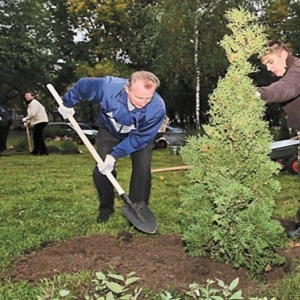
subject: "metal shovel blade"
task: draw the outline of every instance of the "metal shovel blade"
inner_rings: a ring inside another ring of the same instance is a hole
[[[157,222],[155,217],[145,202],[141,201],[143,202],[133,203],[130,205],[128,204],[121,208],[123,213],[126,217],[132,224],[132,225],[143,232],[147,233],[152,234],[156,233],[158,226]]]

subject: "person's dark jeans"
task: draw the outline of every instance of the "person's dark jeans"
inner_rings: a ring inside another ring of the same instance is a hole
[[[42,123],[35,124],[33,127],[33,135],[34,147],[32,152],[30,153],[37,155],[48,155],[48,150],[47,150],[43,135],[43,131],[45,127],[46,127],[48,123],[46,122],[40,122]]]
[[[7,140],[11,124],[11,122],[8,122],[10,123],[0,125],[0,152],[2,152],[6,150],[7,148]]]
[[[129,197],[132,202],[135,203],[143,201],[148,204],[150,195],[151,185],[151,164],[153,143],[150,143],[147,147],[131,154],[132,166],[132,171],[130,180]],[[99,209],[102,213],[106,213],[110,214],[114,212],[114,201],[115,193],[112,185],[105,175],[101,174],[96,165],[93,171],[93,180],[98,193],[100,202]],[[120,140],[114,137],[103,128],[99,128],[97,139],[97,149],[103,161],[105,158],[106,154],[111,152],[112,148],[120,142]],[[116,178],[116,171],[113,171],[113,174]]]

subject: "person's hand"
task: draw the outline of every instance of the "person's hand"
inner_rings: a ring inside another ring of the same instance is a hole
[[[260,92],[256,91],[255,95],[257,99],[258,98],[261,99],[261,95]]]
[[[72,108],[65,107],[62,103],[58,108],[58,111],[64,119],[68,119],[67,118],[74,115],[75,114],[75,110]]]
[[[98,166],[99,170],[101,173],[101,174],[105,175],[106,172],[112,172],[114,168],[114,166],[116,159],[112,156],[108,154],[109,155],[106,155],[105,159],[103,163],[103,164]]]
[[[24,117],[22,120],[23,123],[25,127],[28,125],[29,121],[27,118],[28,117]]]

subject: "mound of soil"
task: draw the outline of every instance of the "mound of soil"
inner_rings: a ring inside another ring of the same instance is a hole
[[[227,284],[239,276],[240,282],[238,288],[243,290],[243,294],[255,295],[258,285],[250,279],[246,269],[234,269],[231,264],[218,263],[204,257],[192,258],[186,252],[180,235],[174,234],[155,236],[132,237],[130,233],[122,230],[117,236],[103,235],[95,235],[77,238],[63,242],[49,241],[42,242],[41,249],[29,249],[24,256],[11,258],[15,266],[7,272],[0,274],[0,278],[10,277],[13,282],[22,281],[36,282],[44,278],[51,278],[55,275],[67,273],[68,274],[83,270],[101,271],[105,272],[112,267],[117,273],[125,276],[130,272],[135,272],[137,276],[141,278],[138,282],[138,287],[147,287],[156,292],[160,292],[171,286],[181,291],[186,291],[190,283],[196,282],[200,284],[205,284],[207,279],[221,279]],[[271,284],[284,277],[290,268],[290,262],[295,259],[300,261],[300,247],[295,247],[288,250],[281,251],[281,255],[285,256],[287,262],[283,266],[272,269],[265,274],[266,283]]]

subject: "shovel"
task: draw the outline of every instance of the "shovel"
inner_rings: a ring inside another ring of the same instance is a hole
[[[25,127],[26,127],[27,140],[28,142],[29,152],[32,152],[32,147],[30,135],[29,129],[29,125],[27,122]]]
[[[109,180],[116,190],[119,195],[126,205],[122,208],[122,212],[131,223],[135,227],[141,231],[147,233],[152,234],[156,233],[158,225],[155,217],[145,202],[143,201],[137,203],[133,203],[128,196],[121,187],[111,172],[107,171],[106,170],[105,174]],[[103,161],[100,156],[86,136],[76,121],[73,116],[67,116],[69,121],[95,160],[98,167],[102,165]],[[62,105],[62,100],[55,89],[52,84],[47,84],[48,89],[58,104],[58,105]]]

